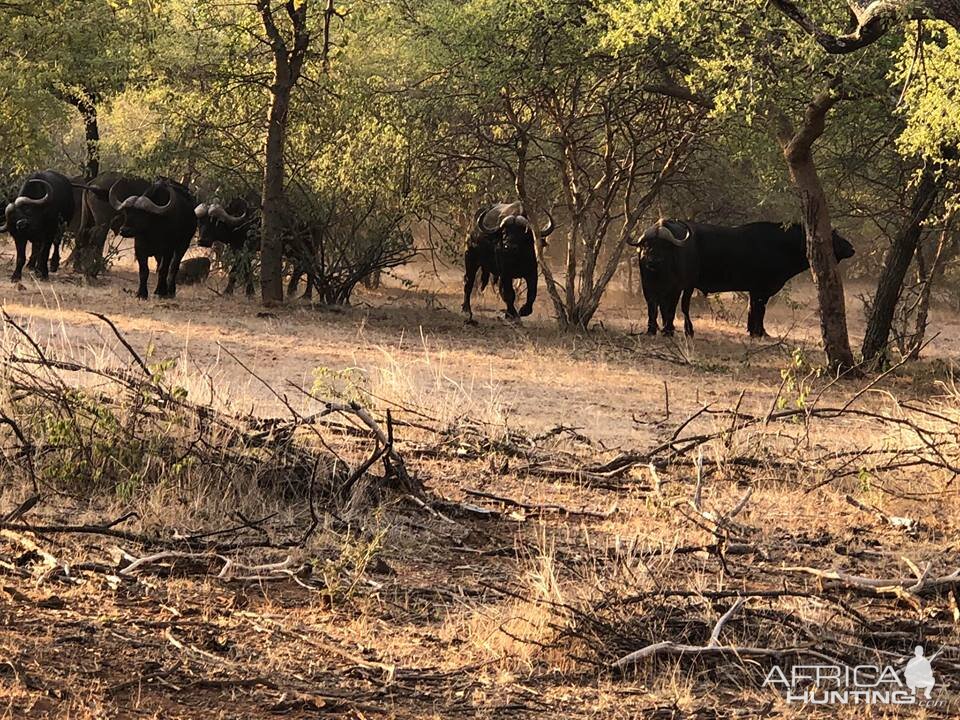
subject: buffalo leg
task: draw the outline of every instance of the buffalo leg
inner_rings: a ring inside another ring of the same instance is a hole
[[[38,252],[37,244],[32,242],[31,245],[31,251],[28,259],[26,263],[26,269],[32,271],[36,269],[37,262]]]
[[[147,286],[149,277],[149,257],[146,253],[135,250],[136,259],[138,264],[139,278],[139,283],[137,295],[137,299],[146,300],[148,297],[148,290]]]
[[[467,316],[467,322],[472,324],[473,318],[471,304],[471,298],[476,278],[477,273],[480,268],[480,263],[473,253],[467,251],[464,256],[465,271],[462,310]],[[489,271],[484,267],[482,275],[483,286],[485,287],[485,281],[489,279]]]
[[[525,304],[519,309],[519,316],[524,317],[532,314],[534,303],[536,299],[538,290],[538,274],[535,269],[532,274],[526,278],[527,294]]]
[[[26,245],[27,241],[23,239],[15,239],[16,253],[16,258],[15,269],[11,276],[11,280],[15,282],[21,280],[22,275],[22,271],[26,262]]]
[[[298,263],[295,263],[292,268],[290,278],[287,289],[287,296],[290,297],[294,296],[297,291],[301,277],[303,273],[302,269]]]
[[[155,289],[155,296],[163,298],[168,297],[168,275],[172,258],[168,253],[158,258],[157,263],[157,274],[158,278],[157,285]]]
[[[672,292],[662,300],[660,304],[660,311],[663,324],[662,333],[667,336],[674,336],[674,321],[677,307],[680,297],[680,292]]]
[[[694,330],[690,315],[690,304],[693,292],[693,288],[683,290],[681,301],[681,307],[684,317],[684,334],[689,337],[694,337]]]
[[[657,321],[659,304],[659,299],[654,291],[654,285],[649,276],[645,273],[642,264],[640,267],[640,273],[642,289],[647,308],[648,321],[647,330],[647,335],[653,336],[657,334],[658,330],[658,325]]]
[[[38,278],[46,280],[49,276],[49,265],[50,241],[38,241],[33,244],[34,251],[33,254],[36,260],[33,271]]]
[[[652,300],[648,300],[647,303],[648,324],[647,331],[647,335],[653,336],[657,334],[658,330],[658,324],[657,320],[658,316],[658,305],[656,301]]]
[[[253,295],[255,291],[253,273],[253,259],[249,251],[243,250],[240,262],[240,266],[245,282],[245,293],[248,297]]]
[[[748,331],[752,337],[763,337],[767,335],[764,326],[765,309],[768,298],[754,293],[750,294],[748,317]]]
[[[167,297],[172,298],[176,297],[176,283],[179,270],[183,255],[183,253],[176,253],[169,262],[168,278]]]
[[[53,242],[49,268],[49,272],[58,272],[61,260],[60,253],[60,248],[62,240],[62,236]]]
[[[500,294],[506,306],[505,316],[509,319],[518,319],[519,315],[515,307],[516,293],[513,286],[513,278],[503,274],[500,279]]]

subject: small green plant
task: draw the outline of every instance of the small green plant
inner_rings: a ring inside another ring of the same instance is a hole
[[[313,369],[314,381],[310,391],[313,395],[323,398],[333,398],[364,405],[368,396],[366,375],[358,368],[346,368],[338,370],[321,366]]]
[[[811,364],[802,348],[794,348],[788,366],[780,371],[783,382],[783,388],[778,399],[778,409],[785,409],[791,402],[798,409],[805,409],[813,387],[813,381],[821,376],[824,368]]]
[[[870,493],[873,489],[872,482],[872,476],[868,470],[864,467],[860,467],[858,474],[858,494],[863,495]]]
[[[344,602],[353,597],[362,582],[367,569],[382,550],[387,528],[381,528],[366,537],[358,537],[351,534],[344,536],[338,550],[338,555],[332,558],[318,559],[314,562],[314,570],[323,577],[325,593],[331,605]]]

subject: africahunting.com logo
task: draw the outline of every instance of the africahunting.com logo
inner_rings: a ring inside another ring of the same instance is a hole
[[[931,662],[937,656],[925,657],[923,646],[916,646],[913,656],[907,661],[901,675],[893,666],[862,665],[853,667],[844,665],[794,665],[785,672],[780,666],[772,666],[763,683],[764,688],[772,688],[784,694],[787,702],[817,705],[877,704],[935,707],[945,705],[944,700],[935,697],[933,692],[936,684]]]

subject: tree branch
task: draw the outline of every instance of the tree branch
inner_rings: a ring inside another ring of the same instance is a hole
[[[861,0],[848,3],[849,9],[857,24],[851,32],[840,35],[834,35],[818,25],[792,0],[771,0],[772,5],[811,36],[830,54],[844,54],[856,51],[872,44],[885,34],[895,21],[913,19],[936,19],[944,21],[960,32],[960,0]]]

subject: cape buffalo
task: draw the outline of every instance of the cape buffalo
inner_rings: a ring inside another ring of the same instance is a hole
[[[247,296],[254,293],[254,259],[260,248],[260,213],[250,210],[254,203],[239,197],[231,200],[224,206],[218,202],[202,203],[195,208],[199,230],[198,245],[203,247],[224,246],[228,251],[227,258],[229,282],[224,292],[231,295],[238,280],[244,282]],[[283,252],[290,265],[290,276],[286,294],[291,297],[296,293],[301,278],[306,275],[306,286],[303,298],[311,298],[316,281],[315,263],[316,249],[311,229],[307,223],[297,221],[287,227],[283,240]]]
[[[694,331],[689,313],[690,299],[695,288],[706,294],[732,291],[749,292],[747,330],[752,337],[765,337],[764,318],[767,302],[793,277],[809,268],[804,230],[800,224],[784,225],[772,222],[758,222],[732,227],[725,227],[701,223],[661,220],[644,232],[639,241],[628,243],[638,247],[641,279],[648,312],[648,334],[656,334],[658,309],[663,323],[662,334],[672,335],[676,308],[681,296],[685,335],[692,336]],[[833,230],[834,253],[838,262],[854,255],[853,245]]]
[[[464,259],[465,268],[463,312],[467,314],[467,322],[474,322],[470,300],[478,270],[482,270],[481,289],[485,288],[491,277],[498,283],[500,295],[506,305],[506,317],[512,319],[530,315],[537,295],[538,268],[533,231],[522,203],[518,201],[511,203],[498,203],[481,208],[475,215],[475,222],[468,239]],[[526,301],[519,311],[515,308],[516,295],[513,285],[514,279],[524,279],[527,288]],[[555,228],[553,218],[547,213],[549,224],[539,233],[542,238],[549,236]]]
[[[31,242],[31,263],[37,276],[46,280],[51,270],[56,271],[59,265],[59,247],[64,231],[74,216],[74,189],[68,177],[51,170],[31,174],[24,182],[16,198],[6,206],[4,223],[0,228],[0,232],[7,231],[12,235],[16,246],[16,264],[10,280],[20,281],[26,260],[26,244]],[[52,248],[54,252],[52,262],[49,255]]]
[[[101,269],[104,248],[108,231],[119,234],[123,214],[110,202],[111,190],[115,199],[122,201],[130,197],[138,197],[147,191],[151,183],[145,179],[114,172],[103,172],[86,184],[82,196],[81,216],[76,234],[76,245],[73,257],[74,271],[95,275]]]
[[[259,234],[260,228],[259,215],[250,213],[247,202],[241,198],[235,198],[228,203],[226,207],[217,202],[198,204],[195,209],[198,226],[198,246],[203,247],[214,247],[216,243],[227,249],[228,277],[228,284],[224,292],[231,295],[238,280],[244,282],[247,296],[254,294],[253,259],[259,248]]]
[[[158,282],[154,293],[159,297],[170,298],[175,297],[177,276],[181,260],[189,245],[197,226],[197,220],[194,210],[197,203],[188,187],[167,178],[160,178],[149,186],[141,195],[121,199],[116,184],[111,189],[109,195],[110,205],[119,213],[119,235],[134,239],[134,249],[139,268],[138,298],[146,299],[148,295],[147,284],[149,273],[148,259],[152,257],[157,261]]]

